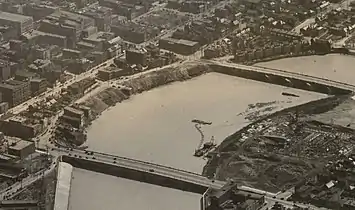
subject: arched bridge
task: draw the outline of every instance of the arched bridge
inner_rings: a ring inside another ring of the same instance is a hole
[[[216,72],[240,77],[250,79],[281,85],[305,90],[318,92],[327,94],[332,95],[342,95],[349,94],[355,92],[355,85],[345,83],[324,78],[317,77],[278,69],[269,68],[257,66],[251,66],[240,64],[224,62],[225,61],[204,60],[204,63],[212,66],[212,69]]]
[[[211,180],[199,174],[183,170],[148,162],[103,153],[63,148],[52,148],[50,153],[57,156],[61,156],[62,161],[69,163],[75,167],[107,174],[129,179],[167,187],[203,194],[208,188],[215,189],[220,189],[227,183],[223,181]]]

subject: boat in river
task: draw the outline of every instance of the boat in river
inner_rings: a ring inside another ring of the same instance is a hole
[[[204,121],[202,120],[194,119],[193,118],[192,123],[195,123],[205,125],[210,125],[213,123],[211,122]]]
[[[214,138],[213,135],[210,142],[208,142],[204,143],[202,147],[195,150],[194,155],[196,157],[201,157],[207,154],[208,153],[218,145],[214,142]]]
[[[300,96],[295,94],[284,92],[282,92],[282,95],[287,96],[295,97],[299,97]]]

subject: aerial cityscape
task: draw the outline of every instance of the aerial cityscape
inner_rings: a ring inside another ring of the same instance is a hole
[[[355,0],[65,0],[0,0],[0,210],[106,210],[113,209],[186,210],[355,210],[355,50]]]

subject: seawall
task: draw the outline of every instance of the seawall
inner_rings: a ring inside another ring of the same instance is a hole
[[[200,194],[203,194],[207,189],[206,187],[187,182],[178,180],[172,178],[166,177],[148,172],[134,170],[127,168],[121,167],[117,165],[97,162],[93,160],[80,159],[78,158],[67,156],[62,156],[62,161],[68,163],[74,167],[97,172],[123,178],[132,180],[161,186]]]
[[[68,210],[69,206],[70,193],[71,185],[72,178],[73,168],[70,164],[63,162],[59,162],[58,167],[57,182],[55,196],[54,206],[54,210]]]

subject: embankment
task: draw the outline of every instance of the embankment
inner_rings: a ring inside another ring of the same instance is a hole
[[[72,176],[73,168],[70,164],[63,162],[59,162],[58,168],[57,183],[55,195],[54,210],[68,210],[69,208],[69,204],[70,192]]]
[[[164,85],[177,81],[182,81],[187,80],[205,73],[210,72],[210,68],[205,65],[201,65],[195,64],[192,66],[181,66],[173,68],[171,67],[162,69],[158,71],[148,72],[137,77],[133,77],[126,81],[121,84],[122,85],[129,88],[131,90],[126,92],[126,89],[113,88],[111,87],[104,90],[87,100],[83,104],[91,108],[93,114],[97,116],[109,107],[129,98],[131,95],[136,94]]]

